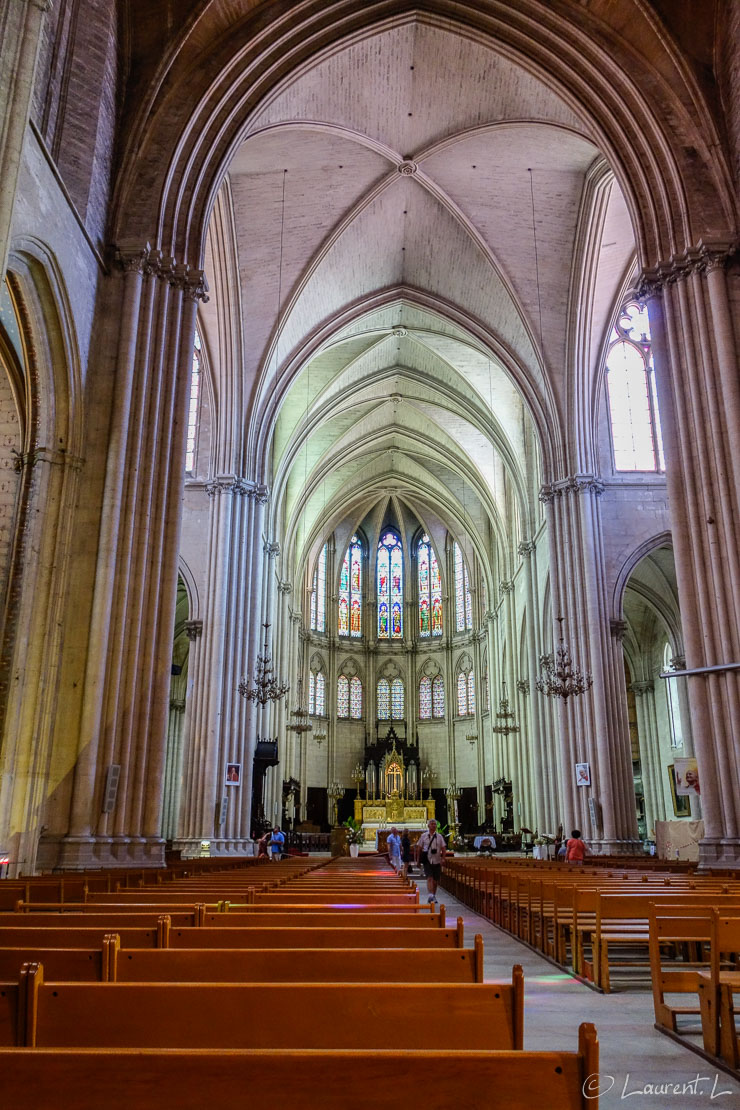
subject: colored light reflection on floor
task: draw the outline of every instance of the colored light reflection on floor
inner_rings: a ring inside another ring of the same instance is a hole
[[[566,982],[571,983],[574,981],[571,975],[563,973],[555,973],[547,975],[541,975],[537,976],[527,975],[525,979],[526,985],[539,984],[551,984],[555,982]]]

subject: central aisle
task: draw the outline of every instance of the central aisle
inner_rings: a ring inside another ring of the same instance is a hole
[[[483,935],[485,981],[507,980],[515,963],[523,965],[525,980],[524,1027],[526,1049],[572,1050],[579,1022],[594,1022],[599,1036],[601,1060],[601,1110],[691,1110],[705,1105],[727,1110],[740,1110],[740,1083],[699,1056],[655,1030],[652,997],[648,991],[634,989],[605,995],[590,989],[451,896],[441,885],[437,895],[440,905],[445,904],[448,925],[461,916],[465,923],[465,946],[470,946],[476,933]],[[427,901],[426,883],[417,879],[421,902]]]

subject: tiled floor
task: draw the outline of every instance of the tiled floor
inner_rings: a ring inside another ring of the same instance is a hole
[[[466,945],[470,945],[476,932],[484,939],[486,981],[510,979],[512,964],[522,964],[525,977],[525,1048],[576,1050],[578,1023],[590,1020],[597,1028],[600,1044],[600,1110],[693,1110],[707,1105],[725,1110],[740,1110],[740,1083],[654,1029],[652,997],[645,989],[632,989],[607,995],[598,994],[562,971],[440,889],[437,899],[446,906],[448,922],[464,917]],[[420,882],[420,900],[426,901],[426,886]]]

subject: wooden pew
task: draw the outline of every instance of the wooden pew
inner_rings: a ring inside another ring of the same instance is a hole
[[[457,928],[422,929],[386,928],[354,928],[349,924],[345,927],[314,928],[286,927],[264,928],[257,927],[231,928],[227,927],[173,928],[169,930],[168,943],[157,947],[192,948],[437,948],[463,948],[464,934],[462,918],[458,918]]]
[[[317,983],[94,983],[44,982],[43,965],[31,963],[23,966],[19,986],[17,1044],[29,1047],[89,1047],[347,1049],[374,1048],[397,1051],[399,1015],[418,1015],[419,1020],[405,1022],[404,1047],[409,1054],[421,1048],[474,1049],[521,1049],[523,1042],[523,997],[520,975],[518,983],[473,984]],[[428,1021],[432,1015],[444,1015],[444,1021]]]
[[[203,924],[208,927],[255,927],[268,928],[280,926],[311,927],[341,927],[349,925],[353,927],[370,927],[437,928],[445,928],[446,913],[444,905],[440,905],[438,913],[432,914],[405,913],[400,915],[391,908],[391,912],[385,913],[361,911],[353,911],[346,907],[340,910],[318,907],[314,906],[303,907],[300,916],[296,917],[291,909],[278,906],[262,908],[268,912],[255,913],[243,912],[238,908],[226,907],[227,912],[215,913],[206,913]]]
[[[598,1110],[598,1098],[584,1094],[584,1086],[599,1070],[598,1040],[593,1025],[580,1026],[577,1052],[463,1051],[424,1048],[409,1052],[330,1050],[319,1051],[265,1050],[226,1051],[203,1049],[0,1049],[4,1096],[12,1110],[59,1110],[59,1091],[74,1092],[74,1110],[162,1110],[162,1092],[167,1091],[167,1103],[181,1110],[202,1110],[205,1098],[210,1105],[243,1105],[247,1091],[250,1104],[264,1110],[316,1110],[317,1104],[324,1110],[371,1110],[408,1110],[411,1092],[421,1092],[419,1101],[432,1110],[461,1106],[468,1110],[491,1110],[492,1105],[518,1110]]]
[[[38,962],[42,963],[49,978],[63,980],[99,982],[103,980],[103,945],[87,948],[60,948],[24,945],[16,947],[0,947],[0,983],[18,982],[22,965],[31,962]]]
[[[405,948],[299,949],[122,949],[117,935],[110,935],[103,943],[106,982],[228,982],[261,983],[307,982],[390,983],[483,983],[483,944],[481,935],[476,935],[473,949],[436,948],[432,949]],[[523,977],[521,967],[517,964],[513,971],[516,1013],[523,1012]]]
[[[697,978],[704,1048],[709,1055],[721,1057],[730,1067],[737,1069],[740,1065],[740,1050],[735,1022],[734,993],[740,991],[740,973],[736,962],[732,968],[726,968],[727,956],[731,954],[736,958],[740,950],[740,911],[712,910],[710,924],[710,954],[709,969],[698,971]]]
[[[95,912],[95,907],[91,906],[88,912],[38,912],[18,914],[0,914],[0,936],[5,928],[20,928],[24,927],[41,928],[47,926],[52,928],[63,927],[107,927],[107,932],[116,927],[124,916],[126,928],[154,926],[160,916],[167,914],[173,923],[185,926],[193,926],[201,924],[205,920],[206,905],[197,905],[189,910],[184,906],[178,906],[172,911],[165,905],[149,904],[124,907],[106,907],[104,912]]]
[[[87,949],[100,947],[105,936],[111,933],[112,925],[85,927],[44,927],[38,928],[29,924],[17,928],[3,927],[0,931],[0,945],[7,947],[42,947]],[[120,926],[120,922],[115,926],[125,947],[167,947],[170,927],[169,918],[165,914],[155,925],[148,928],[139,927],[129,928]],[[200,931],[193,928],[193,932]]]

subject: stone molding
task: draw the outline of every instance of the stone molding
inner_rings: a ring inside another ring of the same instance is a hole
[[[153,248],[147,243],[143,245],[118,244],[114,252],[116,261],[125,273],[136,273],[149,276],[154,276],[166,282],[174,288],[179,289],[188,300],[208,302],[208,284],[204,271],[193,268],[184,263],[179,263],[173,258],[166,258],[162,251]]]
[[[514,589],[514,580],[503,580],[499,582],[499,591],[502,596],[513,591]]]
[[[549,503],[557,497],[562,497],[568,494],[579,494],[585,492],[589,492],[597,496],[604,494],[605,486],[603,482],[592,475],[585,475],[579,474],[554,482],[542,485],[539,492],[539,501],[543,503]]]
[[[13,464],[14,471],[19,473],[28,467],[32,468],[39,463],[46,463],[50,465],[56,465],[78,470],[84,465],[84,459],[69,454],[63,449],[55,449],[44,447],[36,447],[26,453],[13,452],[14,457]]]
[[[185,711],[185,706],[186,704],[184,699],[172,699],[171,697],[169,704],[170,711],[173,711],[181,713]]]
[[[529,680],[518,680],[516,684],[517,691],[524,696],[528,696],[530,693],[530,684]]]
[[[640,681],[632,682],[629,689],[637,695],[641,697],[646,693],[654,692],[654,682],[651,680]]]
[[[193,642],[202,635],[203,625],[203,620],[190,620],[185,622],[184,627],[185,633],[189,641]]]
[[[536,549],[536,545],[535,541],[523,541],[519,543],[517,550],[519,555],[523,557],[531,556]]]
[[[738,255],[738,243],[706,243],[701,239],[696,246],[688,248],[684,253],[672,256],[668,261],[660,262],[655,266],[643,269],[638,280],[631,293],[639,301],[643,302],[660,295],[665,288],[696,273],[705,273],[724,268]]]
[[[406,159],[399,164],[397,168],[399,174],[403,176],[411,176],[416,174],[418,168],[417,163],[410,159]]]
[[[676,655],[670,659],[670,666],[672,670],[686,670],[686,657],[683,655]]]
[[[260,504],[265,504],[269,498],[269,493],[267,487],[243,478],[231,476],[220,476],[205,482],[204,488],[208,496],[212,497],[226,493],[253,498]]]
[[[611,635],[619,642],[622,642],[628,630],[628,625],[626,621],[621,619],[612,618],[609,622],[610,630]]]
[[[281,552],[280,544],[275,541],[272,542],[266,541],[263,546],[263,553],[270,558],[274,558],[279,556]]]
[[[287,595],[292,592],[292,585],[289,581],[285,580],[281,580],[278,584],[278,591],[280,594]]]

